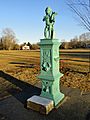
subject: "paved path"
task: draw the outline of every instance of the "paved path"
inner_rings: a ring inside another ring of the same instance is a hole
[[[25,90],[17,94],[13,94],[9,97],[1,101],[0,102],[0,120],[90,120],[90,93],[86,93],[82,95],[81,95],[79,90],[78,89],[74,89],[62,87],[61,89],[66,96],[68,96],[66,100],[58,108],[54,109],[46,116],[32,110],[27,110],[25,107],[26,99],[30,96],[34,95],[35,94],[40,94],[40,88],[35,87],[33,88],[28,90],[30,91]]]

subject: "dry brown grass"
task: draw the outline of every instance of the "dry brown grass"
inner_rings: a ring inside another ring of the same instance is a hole
[[[64,52],[81,52],[85,53],[90,52],[90,49],[62,49],[59,51]]]
[[[37,78],[38,73],[39,75],[40,69],[40,51],[0,51],[0,96],[1,98],[5,96],[9,95],[8,90],[12,88],[21,89],[16,86],[3,77],[2,72],[11,76],[12,76],[18,80],[20,80],[28,83],[32,85],[35,85],[39,80]],[[65,55],[61,55],[61,66],[60,64],[61,69],[60,69],[63,74],[64,72],[64,75],[61,80],[62,84],[69,87],[73,87],[73,88],[77,87],[82,90],[86,90],[90,91],[90,81],[89,66],[89,62],[88,58],[81,58],[73,57],[73,58],[69,56],[67,58]],[[81,50],[79,51],[86,52],[86,49],[85,51]],[[75,52],[75,50],[72,51]],[[65,53],[65,50],[64,51]],[[82,62],[83,61],[85,62]]]

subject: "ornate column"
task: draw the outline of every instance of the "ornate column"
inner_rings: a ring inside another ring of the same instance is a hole
[[[40,112],[44,114],[48,114],[64,97],[64,94],[60,92],[60,79],[63,75],[63,74],[59,72],[59,48],[60,44],[58,40],[59,39],[54,39],[54,31],[55,15],[56,17],[57,13],[53,12],[51,8],[49,7],[47,7],[45,11],[46,15],[44,16],[43,21],[45,21],[46,26],[45,27],[44,32],[44,36],[45,38],[40,40],[39,46],[40,44],[40,65],[41,69],[40,74],[38,77],[41,81],[42,85],[41,92],[40,96],[36,96],[36,95],[33,96],[27,100],[27,107]]]
[[[42,91],[40,96],[50,99],[54,101],[54,105],[56,106],[63,98],[64,96],[65,95],[60,92],[60,77],[64,76],[63,75],[63,74],[59,72],[59,48],[60,42],[59,44],[58,39],[41,39],[40,42],[40,56],[41,68],[41,72],[39,76],[37,77],[41,80],[42,84]]]

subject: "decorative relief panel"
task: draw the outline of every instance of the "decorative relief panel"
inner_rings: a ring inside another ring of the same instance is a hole
[[[51,56],[51,50],[48,50],[44,49],[42,53],[42,62],[41,60],[42,64],[41,63],[42,67],[41,65],[42,69],[42,70],[47,71],[49,71],[51,68],[51,58],[50,60]]]
[[[43,92],[50,93],[51,93],[51,90],[52,82],[44,81],[42,81],[42,88]]]

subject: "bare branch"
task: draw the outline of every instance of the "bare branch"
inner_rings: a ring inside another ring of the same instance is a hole
[[[80,1],[82,0],[67,0],[67,4],[79,18],[80,21],[86,29],[90,31],[90,0],[86,1],[84,0]]]

